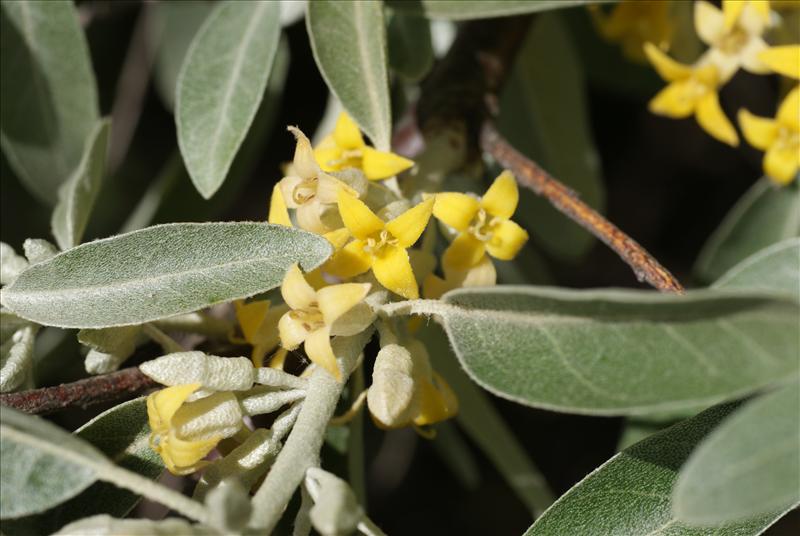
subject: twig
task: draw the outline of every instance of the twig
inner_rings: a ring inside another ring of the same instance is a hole
[[[555,208],[586,229],[616,252],[633,270],[639,281],[645,281],[660,291],[682,293],[684,289],[674,276],[640,245],[617,227],[581,200],[576,193],[564,185],[514,148],[497,130],[492,121],[488,120],[483,123],[480,140],[481,147],[503,166],[513,173],[520,184],[548,200]]]
[[[85,408],[99,403],[133,397],[159,384],[145,376],[136,366],[108,374],[89,378],[62,385],[0,395],[0,404],[31,414],[45,414],[76,407]]]

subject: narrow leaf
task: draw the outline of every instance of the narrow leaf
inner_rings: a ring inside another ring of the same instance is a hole
[[[387,4],[398,11],[416,14],[435,19],[460,20],[508,16],[530,13],[554,9],[561,9],[595,3],[602,3],[614,0],[463,0],[459,1],[447,0],[419,0],[415,1],[401,0],[388,0]]]
[[[331,251],[329,243],[322,237],[291,228],[263,223],[166,224],[81,245],[28,269],[11,285],[3,289],[2,303],[20,315],[42,324],[78,328],[102,328],[143,323],[266,291],[279,285],[288,267],[297,262],[306,270],[313,269],[327,259]]]
[[[389,62],[393,69],[409,81],[417,81],[424,77],[433,65],[434,58],[430,25],[428,20],[418,16],[396,13],[391,16],[387,30]]]
[[[786,300],[742,292],[696,291],[679,297],[646,291],[601,290],[579,291],[538,287],[508,287],[479,290],[462,289],[448,293],[443,299],[451,306],[437,308],[454,348],[467,372],[481,385],[497,395],[526,405],[562,411],[603,415],[642,414],[705,405],[741,397],[798,372],[798,339],[795,332],[800,318],[800,305]]]
[[[22,319],[4,309],[0,309],[0,392],[5,393],[19,388],[31,372],[35,337],[39,326]]]
[[[82,519],[66,526],[54,536],[73,536],[77,534],[89,534],[97,536],[136,535],[161,536],[219,536],[219,532],[207,526],[196,524],[191,524],[180,518],[169,518],[158,521],[147,519],[119,519],[106,515],[98,515]]]
[[[0,519],[13,518],[43,511],[74,496],[90,485],[95,479],[95,472],[92,468],[76,462],[75,458],[95,458],[103,456],[91,446],[44,420],[26,415],[5,407],[0,407],[0,483],[3,499],[0,503]],[[56,451],[63,451],[65,456],[59,456]],[[45,449],[43,444],[51,446]]]
[[[86,40],[79,25],[73,2],[36,2],[9,0],[2,2],[0,13],[0,62],[3,66],[3,75],[0,79],[0,140],[11,167],[29,190],[42,200],[55,205],[57,188],[70,175],[81,159],[85,142],[99,118],[97,92]]]
[[[745,259],[730,270],[714,283],[713,288],[741,288],[782,293],[793,299],[800,299],[800,239],[794,238],[777,243],[758,252]]]
[[[73,173],[59,189],[59,201],[54,210],[51,221],[52,232],[59,247],[63,250],[76,246],[80,243],[102,183],[110,134],[110,122],[107,118],[98,122],[87,140],[82,159]]]
[[[796,383],[752,401],[729,417],[702,442],[682,468],[672,497],[675,516],[682,522],[693,525],[714,526],[785,510],[800,504],[800,383]]]
[[[317,0],[308,3],[307,27],[314,56],[321,73],[329,88],[338,98],[346,110],[381,151],[390,149],[391,117],[387,68],[386,35],[381,3],[349,0]]]
[[[731,536],[757,535],[777,520],[781,514],[772,514],[739,523],[711,529],[693,528],[682,523],[672,515],[671,494],[680,468],[698,443],[735,409],[736,405],[726,405],[708,410],[698,416],[671,427],[619,453],[568,491],[529,528],[524,536],[542,536],[587,533],[587,526],[591,534],[611,534],[629,536],[651,535],[676,536],[711,536],[716,533]]]
[[[800,187],[797,183],[784,187],[778,187],[766,177],[755,183],[730,211],[703,247],[694,270],[698,278],[707,283],[713,282],[734,266],[749,256],[766,247],[785,239],[800,236]]]
[[[169,110],[174,110],[174,105],[178,76],[189,46],[203,23],[214,8],[214,3],[208,0],[184,0],[177,2],[159,2],[152,5],[152,23],[149,28],[149,36],[150,47],[155,50],[154,77],[155,86],[162,100]]]
[[[277,3],[263,1],[219,3],[196,35],[187,53],[178,79],[176,93],[176,121],[180,150],[193,183],[204,198],[209,199],[222,184],[254,118],[264,94],[273,59],[277,50],[280,28]]]
[[[77,430],[74,434],[90,443],[118,465],[148,478],[155,479],[163,472],[163,464],[159,456],[149,446],[149,429],[145,399],[139,398],[119,405],[99,415]],[[9,536],[28,534],[50,534],[57,531],[64,525],[84,517],[100,514],[107,514],[117,517],[124,517],[142,498],[138,495],[105,482],[97,481],[77,496],[41,514],[5,522],[2,527]]]
[[[605,204],[605,193],[602,181],[599,158],[591,134],[589,113],[586,100],[583,67],[567,27],[558,13],[546,13],[537,16],[522,46],[501,96],[498,127],[516,147],[570,187],[588,204],[602,212]],[[594,237],[543,199],[524,188],[520,196],[520,206],[517,212],[517,220],[532,232],[532,239],[552,254],[564,260],[575,260],[586,254],[595,242]]]

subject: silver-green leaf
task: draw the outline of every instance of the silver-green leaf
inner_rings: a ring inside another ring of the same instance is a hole
[[[279,6],[275,1],[220,2],[200,29],[190,45],[177,82],[175,112],[179,146],[190,176],[199,193],[206,199],[210,198],[221,186],[256,114],[262,99],[280,36]]]
[[[264,292],[280,284],[288,267],[297,262],[306,270],[314,269],[327,259],[331,252],[330,244],[322,237],[291,228],[264,223],[232,223],[165,224],[81,245],[28,269],[11,285],[3,289],[2,303],[21,316],[41,324],[77,328],[99,328],[138,324],[196,310],[207,306]]]
[[[52,214],[51,223],[52,231],[58,245],[63,251],[79,244],[88,223],[91,212],[100,189],[104,173],[108,146],[110,137],[110,121],[105,119],[98,122],[87,139],[83,155],[77,167],[67,180],[59,189],[59,200]]]
[[[798,340],[795,329],[800,321],[800,305],[786,299],[739,291],[703,290],[675,296],[646,291],[606,290],[579,291],[539,287],[507,287],[487,289],[460,289],[444,295],[445,306],[433,304],[428,310],[440,316],[458,357],[473,379],[495,394],[526,405],[560,411],[604,415],[641,414],[707,405],[736,398],[777,382],[798,371]]]
[[[43,511],[78,494],[95,480],[95,470],[75,462],[73,458],[102,458],[102,454],[91,446],[50,423],[38,418],[25,415],[9,408],[0,407],[0,483],[3,499],[0,503],[0,519],[14,518]],[[63,457],[56,454],[58,450],[64,451]]]
[[[738,288],[771,291],[784,294],[791,299],[800,299],[800,238],[793,238],[775,244],[760,251],[750,256],[729,270],[713,284],[713,288]]]
[[[119,519],[106,515],[97,515],[76,521],[66,526],[54,536],[73,536],[77,534],[90,534],[94,536],[172,536],[176,535],[187,536],[222,536],[219,532],[207,526],[196,524],[191,524],[183,519],[175,518],[169,518],[158,521],[147,519]]]
[[[306,21],[314,56],[321,73],[331,91],[338,97],[344,108],[381,151],[390,149],[391,117],[387,68],[387,57],[385,28],[382,3],[347,0],[316,0],[309,3]]]
[[[702,442],[681,469],[672,498],[674,515],[684,523],[703,526],[714,526],[786,510],[800,504],[800,383],[795,383],[752,401],[729,417]]]
[[[694,269],[698,278],[707,283],[715,281],[727,271],[747,257],[768,246],[788,238],[800,236],[800,186],[796,183],[781,188],[765,177],[754,184],[727,214],[721,224],[708,240],[701,251]]]
[[[559,536],[569,534],[611,534],[623,536],[710,536],[721,534],[728,536],[747,536],[760,534],[781,516],[782,511],[734,524],[709,528],[695,528],[682,523],[673,515],[671,495],[680,468],[698,444],[736,408],[735,404],[712,408],[691,419],[675,425],[619,453],[572,488],[548,509],[526,532],[525,536]]]
[[[410,81],[418,81],[426,75],[433,65],[434,57],[430,24],[428,20],[418,16],[395,13],[390,17],[387,31],[389,63],[394,71]]]
[[[78,429],[74,434],[87,441],[120,466],[151,479],[157,479],[164,467],[159,455],[149,447],[149,429],[145,398],[142,397],[116,406],[102,413]],[[142,499],[139,495],[105,482],[98,481],[73,498],[44,513],[4,522],[3,529],[10,536],[26,534],[51,534],[66,524],[84,517],[99,514],[108,514],[119,517],[125,516]]]
[[[390,0],[386,3],[394,9],[419,15],[434,19],[461,20],[509,16],[548,10],[566,8],[595,3],[602,3],[614,0],[463,0],[459,1],[449,0],[419,0],[415,1],[401,0]]]
[[[0,79],[0,142],[14,172],[31,192],[44,201],[55,205],[58,188],[80,162],[86,140],[99,118],[97,92],[86,39],[80,27],[73,2],[38,2],[9,0],[2,2],[0,13],[0,62],[3,66],[3,75]]]

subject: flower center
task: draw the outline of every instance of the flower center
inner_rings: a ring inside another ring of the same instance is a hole
[[[292,197],[295,203],[301,205],[311,201],[316,196],[317,190],[318,179],[315,177],[310,179],[307,179],[297,184],[292,191]]]
[[[289,316],[300,323],[306,331],[311,332],[321,328],[325,326],[323,316],[316,302],[315,302],[305,309],[296,309],[289,312]]]
[[[497,217],[490,217],[484,209],[480,209],[472,221],[468,229],[469,234],[470,233],[479,240],[485,242],[490,240],[496,226],[500,223],[501,219]]]
[[[382,230],[381,232],[366,239],[365,244],[363,247],[364,251],[372,255],[380,255],[387,245],[393,246],[397,245],[399,241],[386,230]]]
[[[731,30],[720,39],[717,48],[726,54],[731,55],[737,55],[747,43],[749,39],[749,34],[737,23]]]

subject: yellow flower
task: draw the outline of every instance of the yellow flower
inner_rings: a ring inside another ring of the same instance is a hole
[[[387,179],[413,166],[413,161],[390,152],[379,151],[366,144],[356,124],[346,113],[342,112],[339,117],[333,133],[325,137],[320,144],[314,151],[315,157],[324,171],[338,171],[348,168],[357,168],[362,170],[367,178],[371,180]]]
[[[340,214],[347,228],[355,239],[348,244],[331,259],[326,268],[331,274],[344,278],[354,277],[367,271],[371,268],[377,280],[387,289],[409,299],[416,299],[420,296],[407,250],[418,240],[429,220],[433,209],[434,199],[430,198],[415,206],[388,222],[384,222],[369,209],[363,202],[341,189],[338,201]]]
[[[605,15],[599,6],[594,5],[589,9],[595,25],[601,35],[608,41],[617,42],[622,45],[623,54],[630,59],[641,62],[645,62],[645,57],[642,46],[647,42],[654,42],[661,48],[665,50],[669,48],[674,28],[669,16],[670,3],[663,0],[623,0],[614,6],[610,14]]]
[[[148,418],[151,430],[150,439],[150,447],[159,454],[170,472],[177,475],[190,474],[206,464],[202,460],[222,439],[235,435],[243,426],[241,409],[235,396],[229,392],[216,393],[193,402],[186,403],[187,399],[202,386],[199,383],[169,387],[158,391],[148,396],[147,401]]]
[[[743,109],[739,111],[739,121],[746,139],[753,146],[765,152],[763,166],[766,174],[776,182],[783,185],[789,184],[797,175],[800,168],[800,86],[790,92],[782,102],[774,119],[770,119],[756,116]]]
[[[789,45],[783,46],[772,47],[759,52],[759,59],[770,68],[772,71],[793,79],[800,79],[800,45]]]
[[[645,53],[661,77],[670,83],[651,100],[649,106],[651,112],[673,118],[685,118],[694,115],[702,128],[716,139],[733,146],[738,145],[738,136],[733,126],[725,115],[720,106],[717,91],[720,79],[716,66],[710,63],[689,66],[676,62],[649,42],[645,47]]]
[[[758,54],[768,47],[761,36],[769,19],[769,2],[724,2],[722,11],[706,1],[695,2],[694,18],[696,31],[700,37],[710,48],[706,59],[717,67],[722,81],[730,79],[740,67],[752,73],[761,74],[768,72],[768,67],[758,58]],[[765,8],[767,17],[762,16]]]
[[[291,309],[280,318],[278,327],[281,344],[286,350],[294,350],[303,342],[305,351],[311,361],[323,367],[339,381],[341,374],[330,343],[330,337],[338,335],[355,335],[367,326],[358,326],[353,328],[352,324],[336,324],[345,314],[350,311],[365,298],[370,288],[369,284],[349,283],[329,286],[316,290],[307,282],[296,264],[287,272],[281,287],[281,293],[286,303]]]
[[[246,342],[253,346],[251,357],[254,367],[263,367],[264,358],[268,352],[277,346],[279,341],[277,326],[278,320],[289,309],[285,306],[270,308],[270,300],[255,300],[248,303],[238,299],[234,304],[237,318]]]
[[[498,176],[482,198],[478,199],[463,193],[448,192],[437,194],[433,212],[438,219],[458,231],[458,235],[444,253],[442,260],[444,271],[462,271],[475,266],[481,262],[486,253],[500,260],[512,260],[528,239],[528,233],[521,227],[510,219],[517,207],[519,196],[516,182],[511,172],[505,171]]]
[[[327,208],[336,204],[338,189],[344,189],[356,196],[360,194],[348,185],[334,177],[322,171],[317,163],[309,140],[299,129],[289,126],[288,130],[292,132],[296,139],[296,147],[293,161],[289,169],[291,174],[283,178],[274,189],[270,205],[269,222],[285,225],[291,225],[288,213],[288,208],[295,209],[298,227],[319,234],[325,234],[342,225],[332,226],[323,220]]]

